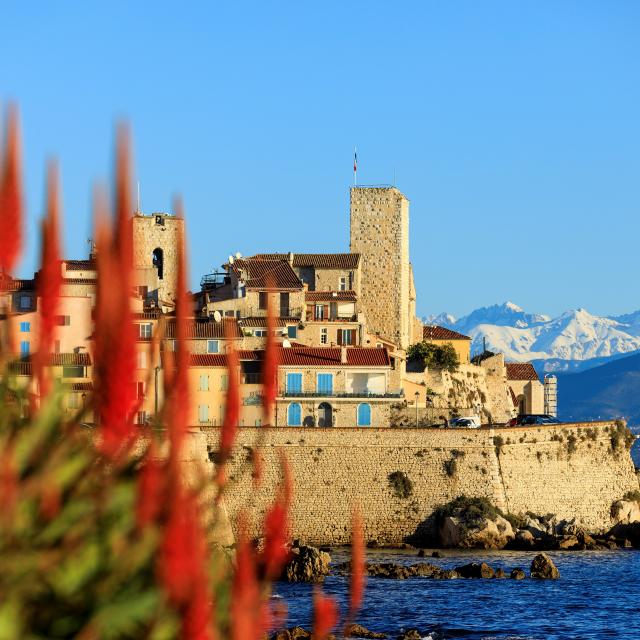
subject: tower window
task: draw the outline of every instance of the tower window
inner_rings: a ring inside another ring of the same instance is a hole
[[[164,216],[160,215],[156,215],[155,218],[155,223],[158,225],[164,225]]]
[[[158,277],[161,281],[163,278],[163,251],[161,248],[157,248],[153,251],[152,258],[152,265],[156,268]]]

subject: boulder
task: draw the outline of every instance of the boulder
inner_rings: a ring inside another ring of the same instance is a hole
[[[475,562],[464,565],[455,568],[456,573],[461,577],[466,578],[494,578],[495,572],[492,567],[485,563],[476,563]]]
[[[402,632],[397,636],[397,640],[421,640],[422,637],[418,630],[414,629],[409,629],[409,630]]]
[[[312,634],[308,631],[301,627],[297,626],[287,629],[281,630],[270,636],[270,640],[309,640],[312,638]]]
[[[290,560],[286,565],[283,572],[283,579],[289,582],[301,582],[316,583],[323,582],[325,577],[329,572],[329,566],[331,559],[329,554],[314,547],[305,545],[292,548],[292,556]]]
[[[510,576],[511,579],[520,580],[525,579],[526,575],[524,570],[520,568],[515,568],[511,571]]]
[[[581,544],[576,536],[572,535],[573,536],[565,536],[558,541],[558,549],[563,550],[573,550],[581,548]]]
[[[536,539],[533,533],[528,529],[519,529],[516,533],[513,543],[510,546],[514,548],[523,550],[532,549],[536,547]]]
[[[389,637],[384,633],[377,633],[369,630],[361,625],[353,623],[346,626],[344,633],[345,638],[351,637],[355,638],[378,639],[383,639]]]
[[[531,578],[546,579],[557,579],[560,577],[560,573],[551,559],[546,553],[540,553],[532,561],[530,569]]]
[[[485,518],[470,523],[463,518],[454,516],[447,516],[442,519],[439,529],[440,542],[443,547],[497,549],[503,549],[515,536],[512,526],[506,519],[499,515],[493,520]]]
[[[506,574],[504,570],[501,568],[497,568],[499,569],[496,569],[494,577],[498,579],[501,579],[506,578]]]
[[[640,522],[640,504],[634,500],[619,500],[613,503],[611,510],[612,519],[614,524],[630,524],[634,522]]]

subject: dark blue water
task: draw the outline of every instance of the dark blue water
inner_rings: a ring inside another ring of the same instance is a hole
[[[490,639],[569,639],[640,638],[640,550],[594,552],[548,552],[562,574],[558,581],[494,579],[471,579],[437,580],[414,578],[402,581],[368,577],[364,606],[357,621],[372,630],[387,633],[394,640],[400,629],[417,628],[425,639],[438,640],[447,638]],[[440,559],[426,558],[428,562],[450,568],[471,561],[486,561],[495,568],[501,565],[506,571],[518,566],[528,571],[533,552],[443,552],[447,555]],[[287,601],[289,612],[288,626],[299,624],[308,629],[310,625],[312,588],[308,585],[279,584],[275,592]],[[325,582],[323,590],[338,597],[343,612],[348,594],[348,577],[329,576]],[[367,555],[370,561],[392,561],[410,563],[421,561],[414,553],[378,551]],[[334,562],[348,558],[343,552],[337,551],[331,555]]]

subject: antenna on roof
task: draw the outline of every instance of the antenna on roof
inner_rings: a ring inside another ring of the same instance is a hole
[[[141,182],[137,181],[137,197],[136,214],[140,214],[141,213],[140,204],[140,183]]]

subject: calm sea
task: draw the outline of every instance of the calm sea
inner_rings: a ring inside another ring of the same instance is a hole
[[[425,639],[438,640],[447,638],[488,639],[596,639],[617,638],[640,639],[640,550],[622,550],[602,552],[549,552],[561,573],[559,581],[514,580],[434,580],[415,578],[403,581],[368,578],[365,603],[357,622],[375,631],[385,632],[394,640],[401,629],[417,628]],[[527,572],[534,554],[518,552],[445,552],[445,558],[426,560],[450,568],[471,561],[485,561],[495,567],[501,566],[506,570],[522,566]],[[298,624],[306,628],[310,625],[312,588],[307,585],[278,584],[276,593],[287,601],[289,613],[288,626]],[[344,612],[348,589],[348,578],[330,576],[323,587],[326,592],[337,596]],[[368,553],[370,561],[391,561],[409,563],[420,561],[414,553],[378,551]],[[344,551],[337,550],[331,555],[336,562],[349,558]],[[640,443],[636,443],[633,454],[636,465],[640,466]]]

